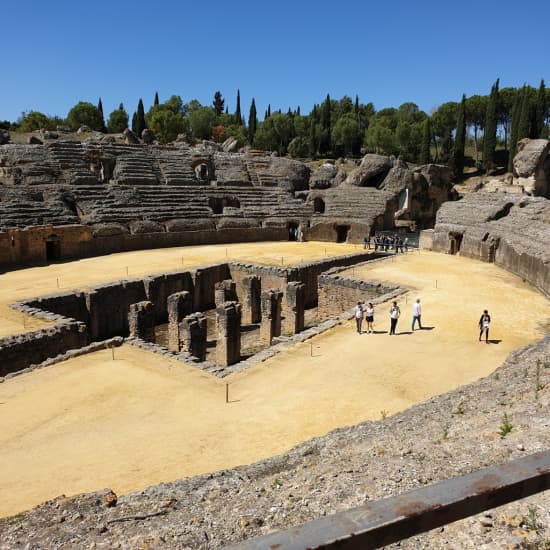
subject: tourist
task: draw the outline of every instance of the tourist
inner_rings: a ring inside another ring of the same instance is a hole
[[[370,250],[370,235],[368,234],[366,234],[364,238],[364,249],[366,249]]]
[[[412,331],[414,332],[416,321],[418,321],[419,330],[420,329],[422,329],[421,320],[421,309],[422,311],[420,300],[421,299],[417,299],[415,303],[413,305],[412,312],[413,310],[412,325]]]
[[[356,328],[358,333],[360,334],[362,333],[362,329],[363,311],[362,303],[359,301],[355,307],[354,305],[354,315],[356,323]]]
[[[489,328],[491,320],[488,310],[484,310],[484,311],[480,318],[479,323],[479,327],[480,331],[479,336],[479,341],[481,341],[483,332],[485,332],[485,340],[488,345],[489,341],[488,339],[489,335]]]
[[[390,309],[390,317],[391,323],[389,335],[396,335],[395,331],[400,314],[400,309],[396,301],[393,301],[392,305]]]
[[[408,252],[408,237],[405,237],[403,244],[404,246],[405,252]]]
[[[375,234],[374,239],[374,251],[376,252],[378,249],[379,243],[379,239],[378,234]]]
[[[367,334],[372,333],[373,333],[374,310],[373,304],[369,302],[365,310],[366,317],[365,318],[367,325]]]

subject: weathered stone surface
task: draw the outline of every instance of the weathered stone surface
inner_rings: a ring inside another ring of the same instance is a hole
[[[235,302],[227,302],[216,308],[216,328],[217,332],[216,347],[216,364],[222,367],[228,366],[238,362],[240,360],[241,342],[240,332],[241,322],[241,305]]]
[[[334,164],[328,162],[323,164],[316,170],[311,174],[309,182],[309,187],[312,189],[326,189],[332,186],[333,182],[335,178],[338,173],[338,170]]]
[[[27,139],[27,143],[33,145],[43,145],[43,142],[39,137],[34,135],[30,135]]]
[[[514,174],[518,176],[514,180],[514,184],[522,187],[525,193],[532,195],[550,198],[550,140],[540,139],[531,140],[525,139],[518,142],[518,152],[513,160]]]
[[[363,157],[360,165],[356,170],[352,171],[344,182],[345,184],[362,187],[379,187],[382,181],[384,180],[390,169],[394,167],[396,162],[394,158],[375,154],[368,154]]]
[[[127,145],[130,144],[139,144],[140,142],[138,137],[128,128],[126,128],[123,133],[124,138]]]
[[[260,330],[260,340],[268,345],[271,345],[273,338],[280,336],[281,332],[282,300],[283,296],[283,291],[276,289],[270,289],[262,292],[261,297],[261,306],[262,316]]]
[[[130,337],[139,338],[149,342],[155,342],[155,308],[153,303],[149,301],[143,301],[130,305],[128,316],[128,324]]]
[[[540,197],[531,197],[515,194],[478,192],[467,195],[459,201],[444,203],[438,212],[432,246],[435,251],[456,253],[477,259],[494,262],[528,281],[550,297],[550,249],[548,245],[550,238],[550,201]]]
[[[238,142],[235,138],[228,138],[223,142],[222,146],[222,150],[227,153],[230,153],[237,152],[239,147]]]
[[[149,129],[145,128],[142,132],[141,134],[141,138],[144,144],[151,144],[155,141],[155,136],[153,132]]]

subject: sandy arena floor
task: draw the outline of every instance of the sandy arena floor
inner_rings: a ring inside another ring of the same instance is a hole
[[[247,371],[219,380],[199,371],[128,346],[116,349],[114,361],[109,351],[95,353],[12,379],[0,385],[0,447],[3,453],[0,474],[0,515],[11,515],[55,496],[112,487],[117,494],[137,490],[154,483],[251,462],[285,451],[297,443],[337,427],[395,412],[488,374],[501,364],[511,350],[539,339],[549,329],[550,315],[547,300],[518,278],[491,265],[451,256],[417,252],[349,271],[353,276],[400,283],[414,290],[398,300],[402,310],[396,337],[387,335],[389,323],[388,304],[376,306],[375,335],[357,334],[351,321]],[[225,246],[134,252],[8,273],[0,276],[0,303],[55,290],[57,276],[70,288],[98,282],[129,266],[130,276],[168,269],[178,254],[189,268],[225,257]],[[353,252],[354,247],[325,243],[264,243],[237,247],[243,258],[289,263],[329,254]],[[493,320],[490,345],[478,342],[477,322],[483,309],[488,308]],[[412,302],[421,297],[425,330],[410,332]],[[230,404],[225,404],[225,383],[230,389]]]

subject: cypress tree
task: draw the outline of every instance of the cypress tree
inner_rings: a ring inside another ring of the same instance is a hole
[[[299,116],[297,117],[301,116],[301,110],[299,105],[296,110],[296,116]]]
[[[324,154],[331,150],[331,103],[330,96],[331,95],[327,94],[326,98],[321,107],[321,134],[319,146],[319,153]]]
[[[256,109],[255,102],[254,98],[252,98],[251,104],[249,112],[248,125],[248,139],[250,144],[252,144],[256,131],[258,122]]]
[[[423,125],[422,141],[419,156],[419,164],[429,164],[431,161],[431,128],[430,119],[427,117],[424,122]]]
[[[515,97],[514,104],[512,110],[512,125],[510,139],[510,144],[508,162],[508,172],[513,172],[513,160],[515,156],[517,150],[517,146],[519,126],[519,120],[521,112],[522,98],[522,92],[518,90]]]
[[[524,84],[522,91],[522,99],[518,125],[517,141],[518,141],[524,138],[529,137],[530,125],[530,113],[531,109],[530,94],[527,86]]]
[[[455,177],[460,177],[463,175],[464,165],[464,156],[466,132],[465,110],[466,98],[463,93],[461,104],[460,102],[457,118],[457,127],[452,159],[452,167]]]
[[[545,83],[542,78],[538,91],[535,112],[535,138],[544,138],[546,133],[545,130],[545,115],[547,110],[546,101],[546,94]]]
[[[138,103],[136,115],[136,126],[133,132],[140,137],[143,131],[147,126],[146,125],[144,109],[143,102],[141,98],[140,98]]]
[[[357,94],[356,93],[354,108],[354,113],[357,121],[359,122],[360,120],[360,113],[359,98]]]
[[[498,79],[492,87],[491,92],[487,106],[483,156],[484,167],[487,173],[495,168],[496,133],[497,127],[497,119],[499,79]]]
[[[237,93],[236,108],[234,116],[234,121],[236,125],[242,125],[242,119],[240,101],[240,90],[238,89]]]
[[[268,118],[271,117],[271,108],[270,104],[268,104],[267,112],[266,113],[266,117],[264,118]]]
[[[131,127],[133,133],[137,135],[138,135],[137,126],[137,114],[135,111],[132,116],[132,120]]]
[[[97,108],[101,117],[101,126],[100,131],[104,133],[107,131],[106,128],[102,103],[102,101],[100,97],[99,99]]]
[[[216,115],[216,116],[220,116],[223,112],[224,108],[224,104],[225,102],[220,91],[216,91],[214,95],[213,106],[214,111]]]
[[[154,106],[155,106],[159,105],[159,101],[158,92],[155,92],[154,102]]]

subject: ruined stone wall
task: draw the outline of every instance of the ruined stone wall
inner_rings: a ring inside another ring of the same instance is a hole
[[[231,277],[228,264],[219,264],[210,266],[200,267],[194,270],[193,275],[193,311],[203,311],[215,307],[215,284]]]
[[[194,284],[191,273],[187,271],[180,271],[171,273],[153,276],[149,276],[144,279],[145,292],[148,300],[155,304],[156,323],[161,324],[168,321],[168,315],[167,304],[168,296],[183,291],[193,292]]]
[[[71,349],[76,349],[88,344],[88,334],[85,324],[76,321],[66,320],[68,321],[51,327],[20,335],[6,338],[0,340],[0,377],[27,368],[33,364],[37,364],[49,358],[54,357]]]
[[[350,309],[359,301],[372,301],[380,298],[383,296],[388,298],[402,292],[399,287],[371,281],[358,280],[329,272],[318,277],[318,317],[322,319],[335,315],[338,315],[345,311]]]
[[[439,212],[433,235],[433,251],[457,254],[479,260],[491,262],[521,277],[532,284],[544,294],[550,297],[550,249],[547,244],[550,240],[550,201],[540,197],[531,197],[501,193],[473,193],[456,202],[444,204]]]
[[[80,292],[74,293],[69,292],[52,295],[42,296],[38,298],[24,301],[19,304],[31,308],[35,308],[43,311],[50,312],[88,324],[89,320],[89,313],[86,304],[86,297],[84,292]]]

